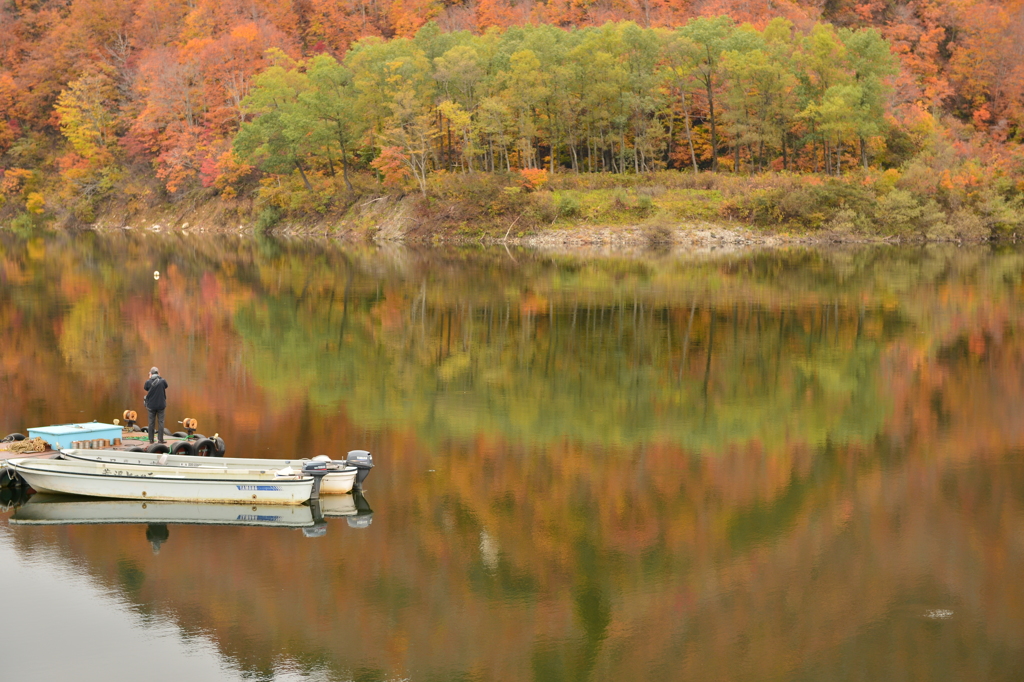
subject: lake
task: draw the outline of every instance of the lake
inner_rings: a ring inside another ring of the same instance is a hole
[[[465,681],[667,680],[1020,680],[1024,654],[1024,251],[1011,248],[904,246],[709,254],[686,259],[661,253],[600,259],[499,249],[423,249],[245,237],[139,233],[23,235],[0,231],[0,435],[46,424],[113,419],[142,406],[142,384],[154,364],[168,381],[168,427],[189,416],[227,441],[227,456],[296,457],[368,449],[376,456],[359,514],[329,516],[324,533],[293,527],[146,523],[33,525],[18,522],[43,502],[2,497],[0,544],[5,677],[49,679]]]

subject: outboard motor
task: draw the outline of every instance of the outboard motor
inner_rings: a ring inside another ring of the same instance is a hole
[[[326,535],[327,531],[327,524],[324,520],[319,522],[310,527],[303,527],[302,532],[304,537],[322,537]]]
[[[373,467],[373,458],[370,452],[363,450],[354,450],[348,452],[347,458],[344,463],[348,466],[353,466],[358,469],[353,486],[353,491],[361,491],[363,482],[366,478]]]
[[[327,523],[322,511],[320,499],[316,498],[309,501],[313,522],[313,527],[304,527],[302,530],[304,537],[321,537],[327,534]]]
[[[324,462],[308,462],[303,466],[302,473],[305,476],[311,476],[315,479],[310,500],[314,500],[319,499],[321,486],[324,476],[330,473],[329,464]]]
[[[372,524],[373,510],[360,492],[354,492],[353,497],[357,512],[355,516],[348,516],[346,519],[348,526],[354,528],[366,528]]]

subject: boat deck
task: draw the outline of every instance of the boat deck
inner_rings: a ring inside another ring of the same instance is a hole
[[[12,451],[8,448],[13,443],[0,443],[0,463],[7,459],[22,458],[40,458],[42,459],[51,458],[59,454],[59,451],[53,450],[47,450],[42,452],[30,453],[23,453]]]
[[[0,463],[7,459],[24,458],[33,458],[48,459],[60,454],[59,450],[51,449],[40,452],[30,453],[22,453],[10,450],[13,443],[0,443]],[[148,437],[132,431],[124,431],[121,438],[121,445],[109,445],[101,448],[105,450],[114,450],[127,451],[135,447],[144,447],[149,444]],[[165,444],[169,447],[184,439],[165,435]]]

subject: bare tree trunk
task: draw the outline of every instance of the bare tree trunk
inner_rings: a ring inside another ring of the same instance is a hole
[[[445,160],[446,168],[448,164],[448,156],[445,150],[444,125],[443,117],[439,109],[436,112],[438,129],[440,133],[438,137],[438,143],[440,147],[440,158]]]
[[[308,191],[312,192],[313,189],[297,157],[294,161],[294,163],[299,172],[305,186]]]
[[[413,166],[413,172],[420,186],[421,192],[425,198],[427,195],[427,186],[426,182],[427,174],[427,168],[428,162],[426,154],[423,154],[419,160],[415,159],[415,156],[410,160]]]
[[[668,142],[664,162],[665,160],[665,168],[671,168],[671,158],[673,149],[674,137],[674,117],[670,113],[669,117],[668,134]]]
[[[452,167],[453,147],[451,124],[451,120],[449,118],[447,128],[447,143],[448,149],[447,166],[450,171]]]
[[[686,104],[684,95],[683,100],[685,120],[685,130],[693,168],[695,174],[699,172],[692,138],[692,133],[690,117],[690,111]]]
[[[706,82],[706,87],[709,103],[709,115],[711,130],[712,156],[712,171],[718,172],[718,140],[716,123],[713,100],[713,90],[710,78],[710,75]]]
[[[329,144],[325,144],[325,152],[327,157],[329,170],[331,177],[336,177],[336,174],[331,153],[330,154]]]
[[[350,181],[348,172],[347,151],[344,145],[341,145],[343,178],[347,189],[350,192],[354,192],[353,187]]]

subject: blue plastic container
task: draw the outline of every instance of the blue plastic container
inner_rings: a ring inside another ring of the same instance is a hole
[[[86,423],[69,424],[48,426],[28,429],[29,438],[40,437],[55,449],[70,448],[72,441],[100,439],[111,440],[122,437],[122,429],[118,425],[94,422]]]

